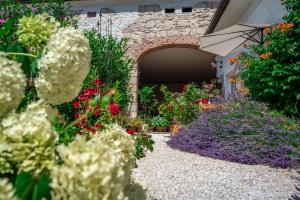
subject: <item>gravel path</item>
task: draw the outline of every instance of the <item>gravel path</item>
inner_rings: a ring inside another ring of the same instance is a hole
[[[254,166],[245,165],[203,157],[194,154],[186,153],[176,150],[171,149],[165,142],[169,139],[168,135],[162,134],[158,135],[156,134],[152,136],[156,143],[154,153],[149,153],[146,158],[138,161],[138,167],[134,172],[134,176],[151,188],[153,197],[160,200],[251,200],[287,200],[294,191],[295,180],[296,172],[282,169],[276,169],[258,165]]]

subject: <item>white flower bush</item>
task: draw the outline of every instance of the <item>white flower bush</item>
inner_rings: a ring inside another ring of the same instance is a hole
[[[0,200],[18,200],[18,199],[15,195],[15,191],[12,184],[10,183],[9,183],[8,179],[0,179]]]
[[[49,38],[52,34],[52,33],[56,31],[60,25],[59,23],[55,21],[55,18],[45,13],[45,14],[34,15],[26,17],[26,16],[20,19],[18,25],[18,29],[16,33],[18,37],[18,41],[26,46],[32,53],[36,54],[41,51],[46,44]]]
[[[39,76],[36,80],[36,86],[39,97],[48,103],[54,105],[58,105],[63,103],[72,101],[77,96],[81,89],[82,83],[89,72],[91,55],[90,51],[89,42],[81,32],[71,27],[61,28],[54,34],[50,38],[45,50],[43,57],[38,62]]]
[[[127,199],[123,192],[126,185],[124,185],[124,172],[122,168],[119,164],[120,154],[116,153],[113,149],[98,138],[86,141],[84,137],[78,137],[67,146],[59,146],[58,149],[59,154],[64,162],[63,165],[55,167],[52,172],[52,182],[51,186],[53,190],[52,198],[55,199],[82,200],[82,199],[89,200],[94,200],[98,199],[105,200],[112,199],[116,200]]]
[[[17,107],[20,103],[22,99],[24,96],[24,92],[26,84],[26,79],[20,67],[20,64],[14,61],[8,59],[4,53],[0,52],[0,119],[7,113],[11,111]]]
[[[56,135],[57,135],[48,119],[47,108],[40,102],[36,102],[29,105],[26,111],[19,114],[15,113],[11,113],[8,117],[2,120],[1,124],[3,128],[2,133],[2,138],[4,135],[5,142],[10,155],[11,162],[15,164],[19,172],[23,171],[28,172],[35,174],[39,174],[44,171],[50,171],[54,164],[55,155],[54,150],[54,145],[56,141]],[[0,154],[0,158],[3,158],[4,155]],[[0,173],[2,170],[0,168]]]
[[[12,112],[19,104],[24,96],[26,81],[19,64],[6,58],[5,54],[0,53],[0,176],[18,176],[20,172],[27,172],[34,178],[44,176],[50,179],[52,199],[67,200],[122,200],[133,199],[144,200],[152,199],[146,187],[135,181],[131,180],[131,173],[135,165],[135,149],[133,140],[124,129],[115,124],[107,126],[105,130],[89,137],[79,136],[67,146],[63,145],[56,146],[58,134],[63,134],[69,127],[66,123],[62,130],[57,133],[50,121],[54,122],[58,113],[49,105],[59,105],[73,100],[81,90],[81,85],[89,71],[91,55],[88,41],[80,31],[70,27],[58,29],[50,38],[38,63],[39,75],[35,84],[40,101],[31,103],[23,113]],[[39,42],[34,51],[39,50],[47,39],[48,34],[38,36],[38,27],[34,28],[33,38],[38,41],[32,41],[28,35],[30,31],[29,22],[38,25],[37,18],[31,17],[20,20],[19,40],[31,47],[35,45],[29,42]],[[0,199],[17,200],[13,186],[5,179],[0,179]],[[38,184],[38,190],[51,190]],[[53,27],[46,30],[52,32]]]
[[[100,139],[102,141],[109,146],[110,146],[111,151],[116,151],[116,153],[120,155],[119,158],[119,165],[123,168],[125,179],[126,182],[130,181],[131,172],[132,170],[135,166],[135,154],[134,156],[135,151],[134,142],[131,138],[131,137],[123,128],[116,124],[112,124],[107,126],[107,128],[103,131],[96,134],[93,139],[96,140]]]

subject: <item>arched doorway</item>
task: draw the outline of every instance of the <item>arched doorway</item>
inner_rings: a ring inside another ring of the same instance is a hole
[[[175,37],[159,38],[156,40],[147,42],[142,45],[137,45],[129,49],[130,55],[134,57],[136,63],[136,67],[132,76],[132,92],[134,97],[131,112],[135,116],[138,112],[138,98],[137,93],[138,89],[144,86],[156,86],[157,95],[160,96],[159,89],[161,84],[167,85],[170,90],[174,92],[181,92],[184,84],[193,82],[200,85],[204,81],[209,81],[216,77],[216,70],[211,65],[214,60],[214,55],[203,51],[199,50],[199,46],[200,42],[198,38],[187,36],[182,36],[180,37]]]

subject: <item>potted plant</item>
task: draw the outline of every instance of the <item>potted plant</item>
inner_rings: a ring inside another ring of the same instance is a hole
[[[200,91],[199,91],[201,99],[201,103],[204,104],[208,104],[209,97],[209,93],[208,92],[205,88],[205,85],[203,90],[202,88]]]
[[[167,119],[161,116],[156,116],[154,117],[153,117],[151,121],[151,125],[154,127],[156,131],[161,132],[166,132],[166,130],[170,123],[169,122]]]

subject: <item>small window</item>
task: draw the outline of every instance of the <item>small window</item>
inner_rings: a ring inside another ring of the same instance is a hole
[[[154,5],[141,5],[138,7],[138,11],[142,13],[145,12],[160,12],[161,10],[161,9],[160,5],[156,4],[152,4]]]
[[[175,13],[175,8],[166,8],[165,11],[165,13],[171,14],[169,13]]]
[[[100,12],[100,13],[105,14],[114,13],[114,11],[108,8],[102,8]]]
[[[87,12],[87,17],[96,17],[96,12]]]
[[[192,7],[183,7],[182,9],[182,13],[191,13],[192,11]]]

